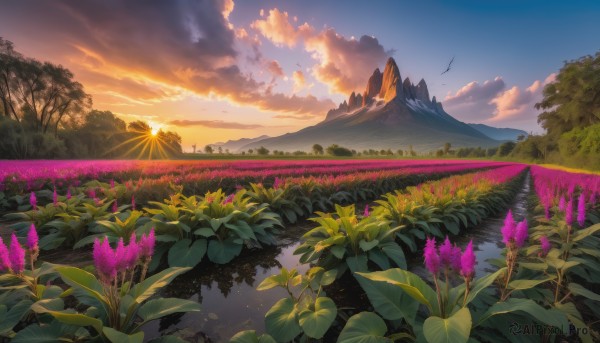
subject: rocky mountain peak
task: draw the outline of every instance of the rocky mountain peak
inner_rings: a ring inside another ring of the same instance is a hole
[[[384,99],[385,102],[388,102],[396,98],[404,99],[404,94],[402,85],[402,81],[400,73],[396,63],[394,59],[390,57],[387,62],[384,70],[381,88],[379,92],[379,97]]]
[[[422,78],[416,87],[415,94],[415,98],[427,104],[431,104],[431,103],[428,90],[427,85],[424,79],[423,80]]]

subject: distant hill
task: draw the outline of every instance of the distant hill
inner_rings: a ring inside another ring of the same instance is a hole
[[[210,144],[215,148],[222,147],[223,151],[227,149],[231,152],[234,152],[239,150],[245,146],[264,139],[270,138],[270,136],[264,135],[254,138],[243,138],[236,140],[229,140],[226,142],[221,142]]]
[[[407,78],[402,80],[399,70],[394,59],[390,58],[387,62],[383,74],[376,68],[370,78],[363,93],[352,93],[348,100],[340,104],[338,108],[329,111],[324,121],[318,124],[292,133],[253,141],[242,146],[241,151],[262,146],[272,150],[291,151],[297,150],[310,151],[313,144],[317,143],[325,146],[336,144],[360,151],[367,149],[408,149],[410,144],[415,151],[429,151],[441,148],[448,141],[454,147],[489,147],[498,146],[500,142],[449,115],[435,97],[430,98],[426,82],[422,79],[416,86]]]
[[[482,124],[469,123],[468,125],[481,132],[491,138],[498,140],[507,140],[516,141],[518,136],[523,135],[527,138],[528,134],[526,131],[516,129],[508,128],[498,128]]]

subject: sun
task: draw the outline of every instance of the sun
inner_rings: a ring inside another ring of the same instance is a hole
[[[151,133],[152,136],[156,136],[158,134],[159,130],[159,129],[156,128],[152,128],[150,133]]]

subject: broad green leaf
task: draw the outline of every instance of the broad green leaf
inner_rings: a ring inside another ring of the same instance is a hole
[[[277,343],[269,334],[265,334],[258,336],[254,330],[247,330],[238,333],[232,337],[229,341],[229,343]]]
[[[103,287],[93,274],[75,267],[64,266],[60,266],[55,268],[64,282],[71,286],[82,290],[90,296],[101,302],[104,306],[108,307],[107,300],[103,294]]]
[[[366,254],[359,254],[361,255],[353,256],[349,256],[346,258],[346,262],[351,272],[367,272],[368,270],[368,258]]]
[[[384,319],[391,320],[395,320],[406,319],[409,324],[413,324],[419,307],[419,303],[413,297],[409,296],[406,292],[398,291],[398,287],[387,282],[375,281],[368,279],[358,272],[355,277],[367,295],[376,312],[378,312]]]
[[[405,292],[420,303],[425,305],[429,308],[430,312],[438,311],[437,295],[435,291],[418,276],[408,271],[397,268],[384,271],[381,271],[369,273],[356,273],[370,280],[375,281],[386,282],[399,287]]]
[[[29,312],[31,306],[33,302],[28,299],[24,299],[11,306],[10,309],[5,306],[1,306],[3,310],[0,315],[0,334],[4,333],[8,333],[12,331],[13,327],[19,323]]]
[[[505,273],[507,268],[505,267],[500,269],[492,274],[487,275],[475,280],[474,285],[467,296],[466,302],[462,305],[465,306],[474,300],[480,292],[491,285],[497,278]]]
[[[519,280],[519,279],[511,281],[508,285],[510,289],[517,290],[522,290],[529,289],[546,282],[554,279],[555,277],[554,276],[543,279],[535,280]]]
[[[577,230],[573,236],[573,242],[577,242],[593,234],[598,231],[600,231],[600,223],[591,226],[585,229],[579,230]]]
[[[108,338],[110,342],[115,343],[143,343],[144,336],[144,332],[140,332],[133,334],[129,335],[116,330],[109,327],[105,327],[103,331],[104,335]]]
[[[15,343],[54,343],[58,342],[63,341],[64,330],[63,329],[64,325],[58,321],[54,321],[49,325],[45,325],[41,326],[37,324],[32,324],[21,330],[9,341]]]
[[[314,305],[314,311],[310,309],[303,309],[298,315],[299,323],[306,335],[312,338],[319,339],[323,337],[333,322],[337,314],[337,308],[334,302],[329,297],[318,297]]]
[[[371,312],[361,312],[351,317],[347,322],[340,334],[337,341],[339,343],[391,343],[390,339],[385,337],[387,327],[383,319],[377,315]]]
[[[145,323],[174,313],[187,312],[195,312],[200,311],[200,304],[194,301],[175,298],[159,298],[150,300],[143,304],[139,309],[137,313]]]
[[[573,294],[582,296],[595,301],[600,301],[600,295],[589,290],[579,284],[571,282],[570,284],[569,282],[568,288]]]
[[[406,259],[403,250],[400,245],[395,242],[388,242],[380,245],[382,250],[388,257],[390,259],[400,268],[405,269],[407,268]]]
[[[529,315],[539,322],[556,327],[568,327],[568,321],[564,314],[559,311],[546,309],[530,299],[510,298],[507,301],[495,303],[480,317],[476,326],[488,319],[489,317],[514,312],[523,312]]]
[[[359,243],[360,248],[365,252],[366,252],[372,249],[378,245],[379,243],[380,242],[376,239],[375,239],[371,241],[365,241],[363,238]]]
[[[471,331],[472,321],[470,312],[468,308],[464,307],[450,317],[445,319],[436,316],[432,316],[425,320],[423,327],[423,333],[426,339],[430,343],[465,343],[468,341]]]
[[[223,241],[215,240],[210,240],[207,253],[210,261],[219,264],[225,264],[229,262],[239,255],[241,252],[243,245],[236,243],[231,239],[228,239]]]
[[[42,300],[35,303],[30,308],[37,313],[48,313],[61,322],[65,324],[79,326],[91,326],[99,333],[101,333],[103,329],[103,324],[101,320],[82,314],[73,312],[61,311],[55,311],[47,309],[44,305],[51,300]]]
[[[302,330],[297,321],[297,312],[295,308],[295,304],[293,300],[289,298],[285,298],[280,300],[269,310],[265,316],[265,322],[266,330],[276,341],[283,342],[288,342],[292,340],[302,332]]]
[[[192,269],[188,267],[183,268],[181,267],[171,267],[160,272],[146,279],[142,282],[135,285],[130,293],[133,297],[133,300],[139,304],[143,302],[154,295],[157,291],[169,284],[174,278]]]
[[[177,242],[169,249],[168,256],[168,262],[170,267],[195,267],[203,258],[207,250],[207,241],[203,239],[200,239],[193,242],[189,239],[184,239]]]

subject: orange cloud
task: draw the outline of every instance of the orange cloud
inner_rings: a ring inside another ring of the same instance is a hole
[[[294,27],[290,22],[288,12],[282,12],[276,8],[269,11],[265,19],[261,19],[254,21],[251,25],[252,28],[260,32],[264,36],[276,45],[283,46],[294,47],[300,38],[311,34],[314,30],[311,26],[306,23],[298,27]],[[262,18],[265,15],[264,10],[261,10],[260,14]]]
[[[296,93],[302,90],[305,86],[306,82],[305,77],[302,71],[298,70],[293,72],[292,77],[294,93]]]

